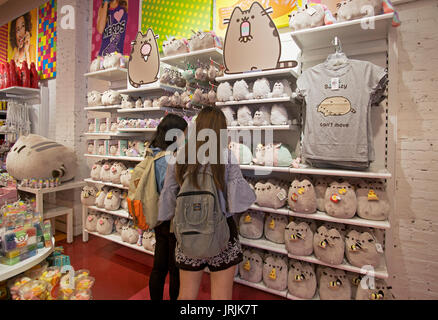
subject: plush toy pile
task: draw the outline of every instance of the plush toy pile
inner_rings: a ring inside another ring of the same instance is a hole
[[[228,126],[260,126],[297,124],[298,123],[297,119],[290,120],[288,112],[286,108],[283,104],[279,103],[280,104],[264,105],[254,105],[253,109],[246,105],[238,107],[223,107],[222,110],[226,118]]]
[[[127,140],[89,140],[87,150],[87,154],[105,156],[139,157],[143,157],[144,149],[144,145],[142,141],[136,140],[129,141]]]
[[[326,25],[334,24],[336,20],[330,10],[323,4],[310,3],[301,7],[297,6],[297,8],[290,13],[289,18],[289,27],[294,31]]]
[[[163,52],[165,56],[169,56],[191,52],[199,50],[207,49],[212,48],[222,48],[222,44],[223,40],[219,37],[215,35],[214,31],[193,31],[193,36],[188,40],[184,38],[178,39],[174,36],[170,37],[165,41],[163,43]]]
[[[267,78],[262,78],[248,84],[245,80],[236,80],[232,86],[229,82],[223,82],[219,84],[217,91],[217,98],[219,102],[236,101],[258,99],[278,98],[285,97],[294,97],[290,84],[287,80],[279,80],[270,82]]]
[[[295,152],[286,144],[281,143],[267,144],[268,145],[259,144],[256,148],[254,156],[249,146],[232,141],[229,144],[229,148],[233,155],[233,160],[236,160],[238,164],[245,165],[253,164],[262,166],[285,167],[293,166],[297,165],[297,161],[300,159],[295,157]]]
[[[104,106],[109,106],[120,105],[122,102],[122,97],[120,93],[116,91],[112,90],[108,90],[102,93],[94,90],[90,92],[89,92],[87,96],[88,105],[89,107]]]
[[[110,54],[103,57],[99,56],[94,59],[91,63],[90,68],[90,72],[96,72],[102,70],[114,68],[127,68],[127,63],[128,65],[129,58],[119,53],[115,52]]]

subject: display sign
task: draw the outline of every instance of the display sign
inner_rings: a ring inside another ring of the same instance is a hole
[[[38,18],[38,72],[41,79],[56,78],[56,47],[57,39],[56,34],[57,12],[57,0],[51,0],[39,7]]]

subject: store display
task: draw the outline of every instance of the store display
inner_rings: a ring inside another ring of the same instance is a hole
[[[263,268],[263,282],[267,287],[278,291],[282,291],[287,289],[288,285],[288,267],[287,258],[283,256],[276,254],[270,253],[265,256]]]
[[[114,221],[113,216],[108,214],[102,214],[97,221],[96,227],[96,231],[100,234],[104,235],[108,235],[112,233],[113,229]]]
[[[136,244],[139,238],[139,233],[138,231],[133,225],[130,224],[122,226],[121,233],[121,237],[122,241],[126,242],[130,244]]]
[[[128,76],[129,82],[133,87],[137,88],[143,85],[157,81],[160,68],[160,59],[157,41],[158,35],[155,35],[153,30],[149,28],[144,36],[143,32],[138,32],[136,38],[132,43],[132,48],[128,66]]]
[[[290,259],[289,262],[288,285],[288,289],[289,293],[296,297],[303,299],[312,299],[316,293],[317,285],[317,281],[316,276],[313,265],[305,262],[302,262],[295,260]]]
[[[331,12],[326,6],[321,4],[315,3],[307,3],[306,5],[301,7],[297,6],[296,10],[293,10],[289,16],[290,18],[289,23],[289,27],[294,31],[326,25],[334,24],[336,21]]]
[[[295,178],[292,183],[289,189],[288,200],[289,207],[295,212],[302,213],[309,213],[307,214],[315,213],[317,208],[317,201],[316,196],[315,189],[310,179],[302,177],[304,178]]]
[[[90,232],[96,232],[97,225],[97,221],[98,221],[100,217],[100,213],[96,211],[89,211],[89,212],[86,218],[85,224],[85,228]]]
[[[245,213],[241,214],[239,221],[239,231],[240,235],[246,238],[251,239],[259,239],[263,236],[264,232],[264,223],[265,213],[251,210],[249,210]]]
[[[148,230],[150,231],[144,231],[142,237],[142,245],[144,249],[150,251],[154,252],[155,250],[156,239],[155,238],[155,232],[152,230]]]
[[[384,280],[378,279],[374,279],[374,288],[370,288],[368,284],[366,289],[359,285],[355,296],[355,300],[393,300],[394,297],[391,291],[392,287],[388,286]]]
[[[319,226],[313,238],[313,248],[315,256],[320,260],[326,263],[333,265],[338,265],[342,263],[344,258],[345,246],[344,234],[339,231],[338,229],[334,228],[329,224],[326,223],[320,226]]]
[[[325,204],[325,210],[328,215],[338,218],[342,218],[347,219],[351,218],[355,215],[357,207],[357,200],[355,191],[352,185],[347,181],[341,180],[331,182],[326,191],[324,200]]]
[[[289,119],[288,113],[286,108],[281,104],[273,104],[270,111],[270,123],[273,125],[286,125],[292,123]]]
[[[358,228],[354,228],[349,231],[345,237],[345,255],[349,263],[354,266],[361,268],[366,265],[370,265],[377,268],[380,264],[383,256],[383,246],[379,243],[374,235],[371,230],[367,230],[363,231]]]
[[[356,191],[357,203],[357,215],[362,218],[369,220],[374,220],[379,221],[387,219],[389,214],[390,208],[389,200],[385,188],[384,181],[376,180],[374,181],[368,181],[370,182],[363,181],[359,182],[358,187]]]
[[[270,16],[273,11],[272,8],[265,8],[258,2],[253,2],[249,10],[243,11],[240,7],[236,6],[233,11],[230,18],[223,21],[228,25],[224,42],[224,61],[226,68],[225,73],[232,74],[255,70],[270,70],[280,68],[292,68],[297,65],[297,61],[280,61],[281,51],[281,45],[278,31]],[[251,16],[255,18],[250,20]],[[242,19],[242,23],[238,22]]]
[[[84,186],[81,193],[81,202],[83,205],[90,206],[94,205],[96,200],[96,195],[98,191],[96,187],[92,186]]]
[[[96,200],[95,205],[99,208],[104,208],[104,203],[107,195],[110,189],[111,188],[107,186],[103,186],[96,195]]]
[[[328,268],[330,267],[321,267],[320,275],[318,283],[319,292],[319,296],[321,300],[351,300],[351,286],[346,274],[343,270]]]
[[[254,187],[257,199],[256,202],[259,206],[271,208],[278,209],[282,207],[286,204],[287,198],[287,185],[285,182],[273,179],[269,179],[268,181],[260,181],[256,183]]]
[[[270,125],[271,112],[270,107],[266,106],[260,106],[258,110],[254,112],[253,123],[256,126],[266,126]]]
[[[285,245],[286,249],[290,254],[298,256],[310,256],[313,252],[313,241],[314,235],[316,231],[316,223],[312,220],[307,220],[295,218],[286,227],[284,233]]]
[[[122,97],[120,93],[114,90],[108,90],[104,92],[103,93],[101,99],[102,104],[106,106],[118,105],[121,103],[122,99]]]
[[[218,101],[223,102],[232,101],[234,100],[233,93],[233,86],[228,82],[223,82],[219,84],[217,90],[217,97]]]
[[[331,178],[327,177],[317,177],[315,181],[314,186],[316,197],[317,206],[317,210],[321,212],[325,212],[326,211],[325,206],[325,194],[327,189],[331,182]]]
[[[284,232],[289,221],[287,216],[272,213],[268,213],[266,217],[264,225],[264,232],[265,238],[274,243],[284,244],[285,242]]]
[[[255,283],[260,283],[263,279],[263,271],[264,267],[263,256],[263,252],[259,250],[250,248],[243,248],[243,261],[239,265],[239,273],[241,278],[247,281]]]
[[[121,182],[120,177],[121,179],[122,172],[126,170],[127,169],[125,165],[121,162],[116,162],[111,166],[110,171],[110,181],[115,184],[120,184]]]

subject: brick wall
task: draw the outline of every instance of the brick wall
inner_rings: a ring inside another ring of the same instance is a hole
[[[398,59],[395,75],[390,73],[391,81],[396,81],[397,103],[389,106],[397,109],[397,134],[395,176],[395,209],[391,220],[392,229],[387,235],[390,239],[391,247],[387,248],[387,258],[393,287],[397,298],[408,299],[438,299],[438,241],[438,150],[438,111],[436,107],[438,103],[438,53],[438,34],[436,30],[438,23],[438,0],[422,0],[398,5],[397,9],[403,24],[396,30],[396,45],[398,57],[389,57]]]

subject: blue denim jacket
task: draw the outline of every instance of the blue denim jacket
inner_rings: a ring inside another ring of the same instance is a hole
[[[168,162],[167,164],[166,157],[163,157],[157,160],[156,160],[154,165],[155,167],[155,173],[157,188],[158,193],[160,194],[163,188]],[[158,152],[162,151],[160,148],[151,147],[154,157]]]

